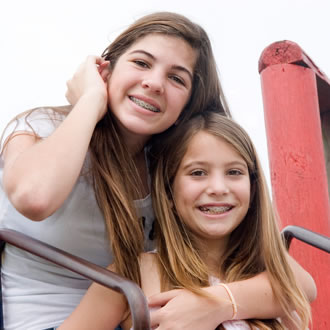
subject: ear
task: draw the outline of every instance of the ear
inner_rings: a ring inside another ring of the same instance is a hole
[[[98,66],[98,70],[104,82],[107,82],[110,76],[111,72],[111,66],[110,61],[104,61]]]

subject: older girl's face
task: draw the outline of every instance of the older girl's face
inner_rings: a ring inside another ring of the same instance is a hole
[[[117,121],[122,132],[128,143],[135,142],[145,142],[151,135],[162,132],[175,123],[191,95],[192,86],[196,57],[196,53],[187,42],[180,38],[161,34],[149,34],[135,42],[118,60],[109,79],[108,87],[109,101],[109,106]]]

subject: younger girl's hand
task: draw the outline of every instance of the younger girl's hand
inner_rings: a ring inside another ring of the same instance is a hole
[[[67,81],[67,88],[66,97],[70,104],[74,106],[82,97],[91,97],[99,107],[99,118],[102,118],[107,109],[108,96],[107,91],[107,82],[110,74],[109,61],[105,61],[103,58],[96,56],[88,56],[86,60],[80,65],[71,79]]]
[[[176,330],[182,330],[186,329],[193,330],[213,330],[221,323],[229,319],[232,312],[231,305],[228,300],[218,299],[213,295],[209,297],[201,296],[184,289],[177,289],[157,294],[149,297],[149,307],[160,307],[151,312],[151,326],[158,330],[163,330],[167,329]],[[211,294],[213,293],[206,287],[204,290]]]

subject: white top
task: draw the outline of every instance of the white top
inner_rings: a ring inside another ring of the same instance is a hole
[[[5,250],[2,269],[2,278],[5,330],[40,330],[60,325],[70,314],[78,304],[91,282],[77,274],[7,244]],[[13,229],[45,242],[103,267],[108,266],[113,260],[109,245],[103,217],[95,199],[94,191],[87,177],[80,176],[70,195],[61,208],[48,218],[43,221],[35,222],[28,219],[15,210],[8,200],[2,187],[3,162],[0,158],[0,224],[2,228]],[[39,136],[44,138],[50,135],[61,122],[61,118],[53,121],[49,120],[47,108],[35,112],[28,118],[29,122]],[[146,199],[135,201],[140,218],[144,217],[145,249],[149,250],[153,248],[153,244],[149,238],[154,218],[150,194]],[[25,118],[20,118],[17,128],[14,123],[6,131],[6,136],[17,130],[31,131],[30,127],[25,123]],[[87,166],[88,156],[85,165]]]

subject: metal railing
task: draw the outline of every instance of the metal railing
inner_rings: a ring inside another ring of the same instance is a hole
[[[326,252],[330,253],[330,238],[326,236],[314,232],[308,229],[302,227],[291,225],[289,225],[282,230],[282,234],[285,240],[288,249],[291,243],[293,237],[314,247],[318,248]]]
[[[56,264],[81,275],[86,278],[98,283],[108,288],[123,294],[126,297],[131,313],[133,325],[133,329],[138,330],[146,330],[150,329],[150,324],[149,311],[146,299],[142,291],[138,285],[104,268],[45,243],[16,231],[8,229],[0,229],[0,240],[11,244],[17,247]]]

